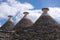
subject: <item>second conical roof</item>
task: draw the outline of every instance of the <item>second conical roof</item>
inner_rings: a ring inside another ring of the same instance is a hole
[[[28,17],[27,19],[27,15],[25,15],[16,25],[14,29],[18,32],[19,32],[23,30],[23,28],[27,28],[33,24],[33,23]],[[24,15],[26,13],[27,14],[29,13],[25,12]]]

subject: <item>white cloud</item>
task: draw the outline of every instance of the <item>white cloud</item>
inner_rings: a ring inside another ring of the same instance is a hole
[[[8,0],[8,1],[1,4],[0,7],[0,14],[1,16],[0,17],[5,18],[9,15],[15,16],[17,12],[18,12],[21,11],[19,12],[29,9],[33,9],[34,8],[31,4],[27,3],[21,3],[17,1],[13,0]]]
[[[33,9],[34,8],[31,4],[24,2],[26,3],[21,3],[17,1],[13,0],[9,0],[8,3],[9,5],[15,8],[19,11],[23,10],[21,11],[28,9]]]
[[[0,27],[2,26],[1,24]]]
[[[14,7],[10,7],[7,3],[4,3],[0,5],[0,14],[1,16],[0,17],[4,17],[4,18],[9,15],[13,15],[14,16],[15,15],[17,11]]]
[[[25,11],[27,11],[31,14],[28,15],[31,20],[34,21],[35,21],[35,18],[36,20],[39,16],[39,11],[41,10],[29,10],[34,8],[31,4],[24,2],[26,3],[21,3],[17,1],[13,0],[8,0],[8,1],[1,4],[0,7],[0,14],[1,16],[0,17],[5,18],[7,18],[8,14],[9,15],[15,16],[19,11],[20,13],[14,18],[16,18],[16,22],[17,22],[24,16],[23,13]],[[34,17],[34,18],[33,19],[33,17]]]
[[[58,17],[60,17],[60,8],[56,7],[49,7],[49,13],[53,18]]]
[[[0,28],[2,26],[0,22]]]
[[[34,6],[29,3],[24,2],[26,3],[21,3],[15,0],[7,0],[7,2],[2,2],[4,3],[0,4],[0,17],[3,18],[7,18],[8,14],[9,15],[15,16],[16,20],[17,23],[24,15],[23,14],[24,10],[25,11],[29,12],[31,14],[28,15],[30,19],[34,22],[38,19],[42,12],[41,13],[41,9],[39,10],[30,10],[35,8],[34,7]],[[49,7],[50,11],[49,9],[49,14],[55,19],[59,20],[60,19],[56,19],[60,17],[60,8],[56,7]]]
[[[30,19],[34,22],[39,18],[41,14],[41,10],[26,10],[24,11],[29,12],[28,17]],[[19,16],[16,16],[16,19],[18,19],[18,21],[22,19],[20,18],[23,18],[24,14],[23,15],[24,10],[21,15],[21,13],[17,15]]]
[[[0,0],[1,3],[3,0]]]
[[[34,22],[39,18],[42,12],[40,11],[42,10],[31,10],[27,12],[31,13],[28,15],[30,19]]]

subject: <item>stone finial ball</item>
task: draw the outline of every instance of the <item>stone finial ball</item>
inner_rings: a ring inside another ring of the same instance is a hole
[[[42,8],[42,12],[44,10],[50,11],[49,10],[48,8]]]

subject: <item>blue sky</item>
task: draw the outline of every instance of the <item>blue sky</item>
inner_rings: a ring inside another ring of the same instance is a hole
[[[21,19],[23,16],[23,14],[21,14],[22,12],[27,10],[28,11],[31,13],[29,16],[32,21],[34,21],[38,19],[38,17],[42,14],[40,12],[42,8],[49,8],[51,10],[49,12],[52,17],[59,23],[60,23],[60,10],[59,12],[60,8],[60,0],[0,0],[0,25],[2,25],[8,20],[7,16],[10,15],[12,15],[14,17],[12,18],[15,23],[17,23],[19,19]],[[14,11],[13,12],[13,10],[14,10]],[[33,13],[33,14],[32,15],[32,13]],[[34,17],[34,18],[33,19],[33,17]]]
[[[46,7],[60,7],[60,3],[59,5],[60,1],[60,0],[17,0],[23,3],[25,2],[32,3],[30,4],[34,5],[35,9],[38,9]]]
[[[36,9],[47,7],[60,7],[60,3],[59,5],[60,1],[60,0],[19,0],[22,2],[26,2],[30,3],[35,6]]]
[[[17,0],[15,1],[20,1],[21,3],[25,3],[26,2],[31,4],[36,8],[34,9],[38,9],[46,7],[60,7],[60,0]],[[3,0],[3,2],[6,2],[8,0]]]

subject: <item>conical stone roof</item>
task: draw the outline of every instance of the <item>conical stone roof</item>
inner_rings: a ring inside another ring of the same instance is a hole
[[[58,23],[46,12],[50,9],[46,8],[44,8],[42,9],[43,13],[39,18],[31,27],[26,30],[26,29],[20,32],[20,40],[25,40],[23,39],[28,40],[58,40],[60,35],[59,36],[60,32],[59,34],[60,30],[60,28]]]
[[[25,14],[23,18],[17,23],[14,29],[19,33],[21,31],[25,28],[27,28],[33,24],[33,22],[28,18],[27,14],[30,14],[27,12],[22,13]]]
[[[10,15],[8,16],[9,18],[6,22],[1,28],[2,30],[7,31],[12,31],[15,25],[11,19],[12,16]]]

